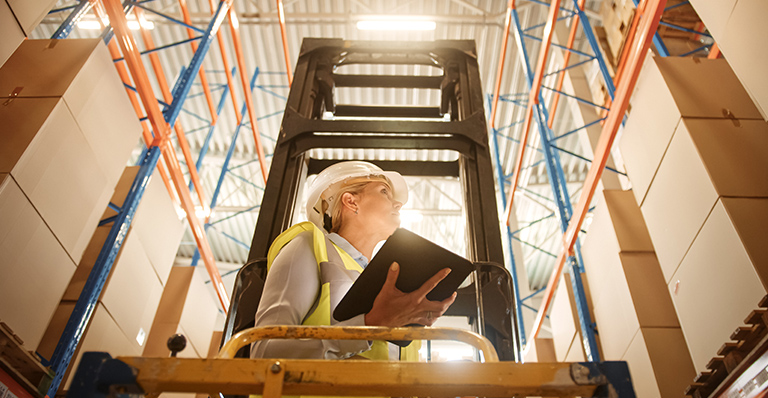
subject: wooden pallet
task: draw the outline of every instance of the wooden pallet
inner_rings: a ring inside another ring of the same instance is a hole
[[[737,328],[730,336],[732,341],[724,343],[717,352],[717,356],[713,357],[706,366],[708,370],[699,374],[685,391],[686,395],[695,398],[703,398],[708,397],[719,388],[728,376],[743,368],[742,363],[749,355],[768,334],[768,294],[758,304],[759,308],[751,312],[744,321],[745,325]]]
[[[26,351],[23,347],[23,341],[4,323],[0,322],[0,370],[7,374],[32,395],[42,397],[53,376],[53,372],[49,369],[43,366],[38,359],[33,353]]]

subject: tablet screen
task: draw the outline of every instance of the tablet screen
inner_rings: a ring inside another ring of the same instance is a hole
[[[396,261],[401,266],[396,286],[400,290],[407,293],[416,290],[439,271],[447,267],[453,271],[435,287],[426,297],[433,301],[441,301],[453,294],[474,268],[470,261],[406,229],[399,228],[387,240],[336,307],[333,314],[335,319],[342,321],[370,311],[374,301],[384,284],[390,265]]]

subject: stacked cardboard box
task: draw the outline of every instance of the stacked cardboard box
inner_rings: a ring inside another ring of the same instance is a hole
[[[768,126],[725,60],[706,60],[678,58],[649,58],[639,80],[630,117],[620,147],[635,194],[648,227],[665,280],[671,292],[680,323],[697,370],[701,370],[741,321],[741,317],[765,294],[765,273],[759,259],[749,257],[745,237],[733,231],[755,231],[754,219],[738,225],[735,220],[725,222],[718,214],[732,213],[740,206],[726,198],[768,198],[768,162],[764,155],[768,149]],[[713,237],[704,234],[709,223],[722,224]],[[728,248],[727,257],[723,258],[705,250],[723,253]],[[708,248],[696,242],[710,239]],[[729,289],[736,289],[740,294],[728,294]],[[735,238],[731,247],[725,244]],[[699,258],[695,265],[690,258]]]
[[[76,268],[74,263],[11,175],[7,173],[0,173],[0,276],[0,315],[0,319],[11,327],[29,349],[37,347],[42,338],[50,318],[57,306],[61,296]]]
[[[602,22],[605,32],[611,59],[618,60],[623,50],[636,8],[632,0],[607,0],[602,3],[600,10],[600,14],[602,18]]]
[[[42,20],[56,3],[56,0],[42,0],[36,1],[14,0],[7,0],[0,3],[0,67],[4,63],[22,42],[24,38],[29,36],[34,29]]]
[[[0,94],[15,97],[0,105],[0,121],[4,127],[0,135],[4,144],[0,150],[0,171],[11,174],[75,263],[79,261],[127,161],[140,136],[141,129],[105,46],[100,39],[84,40],[26,40],[0,69]]]
[[[594,302],[594,314],[600,338],[605,360],[624,360],[628,362],[638,396],[652,396],[663,397],[682,396],[682,391],[695,375],[694,370],[678,320],[640,210],[631,191],[605,190],[601,195],[582,250],[586,271]]]
[[[161,298],[143,355],[149,357],[167,357],[170,353],[166,345],[167,339],[177,333],[185,335],[187,339],[187,348],[178,355],[184,357],[205,357],[211,343],[211,336],[214,330],[218,311],[209,291],[205,286],[204,269],[197,267],[187,267],[177,266],[172,268]]]
[[[105,339],[88,330],[83,341],[97,341],[102,350],[114,355],[141,355],[154,319],[183,231],[183,225],[176,215],[174,207],[156,170],[148,185],[137,209],[130,229],[122,245],[99,300],[99,305],[111,320],[110,327],[118,329],[120,338]],[[111,229],[110,223],[96,229],[76,271],[62,297],[53,320],[49,324],[38,350],[46,358],[50,357],[63,331],[67,321]],[[110,201],[121,207],[139,167],[128,167],[123,174]],[[143,243],[153,239],[157,245],[164,246],[161,250],[148,250]],[[114,214],[113,210],[107,208],[102,217],[107,218]],[[84,342],[78,352],[84,352],[89,345]]]
[[[5,62],[22,42],[25,37],[24,31],[19,25],[12,11],[6,2],[4,0],[0,5],[0,66],[2,66]]]
[[[672,296],[697,372],[706,371],[706,365],[724,343],[730,340],[730,335],[737,327],[742,325],[744,317],[765,294],[768,283],[768,258],[763,244],[768,233],[768,198],[740,198],[720,197],[704,223],[696,238],[669,283],[668,288]]]
[[[8,288],[1,291],[4,297],[0,316],[31,347],[37,346],[69,280],[96,226],[117,179],[139,137],[141,130],[108,53],[99,39],[58,41],[46,40],[26,40],[0,69],[0,91],[6,99],[0,106],[0,142],[0,172],[3,176],[3,204],[0,212],[10,217],[2,225],[0,267]]]
[[[56,0],[40,0],[36,1],[16,0],[5,0],[12,11],[21,28],[23,29],[25,36],[29,36],[34,29],[43,19],[53,7],[56,3]]]
[[[562,276],[555,295],[553,301],[549,317],[552,331],[555,359],[559,362],[578,362],[585,361],[586,357],[583,346],[580,328],[581,328],[577,312],[573,287],[570,276],[567,273]],[[582,273],[581,275],[582,282],[589,307],[590,314],[594,313],[594,309],[591,306],[592,300],[588,282]],[[599,337],[595,336],[599,341]]]
[[[768,83],[762,65],[768,64],[768,53],[759,50],[762,46],[763,39],[768,36],[768,25],[764,23],[762,18],[768,10],[768,2],[756,0],[723,0],[719,1],[691,0],[691,4],[698,13],[741,82],[760,109],[764,119],[768,120]]]

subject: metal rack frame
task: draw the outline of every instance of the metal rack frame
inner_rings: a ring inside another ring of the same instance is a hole
[[[550,307],[556,286],[566,261],[574,293],[582,345],[588,361],[601,361],[595,337],[595,326],[590,315],[581,277],[584,268],[578,236],[597,184],[606,166],[613,140],[625,114],[629,96],[633,89],[643,57],[654,37],[657,47],[664,45],[656,31],[666,1],[647,0],[638,7],[630,39],[631,49],[626,51],[615,82],[609,72],[593,30],[584,12],[585,0],[572,0],[572,10],[561,5],[561,1],[555,0],[548,4],[549,12],[545,22],[527,27],[521,26],[514,0],[509,0],[503,44],[494,94],[490,100],[492,108],[491,115],[492,136],[495,147],[497,178],[506,212],[507,245],[512,248],[512,241],[520,230],[512,231],[509,226],[515,192],[517,188],[521,171],[528,167],[523,164],[531,124],[535,122],[540,136],[541,148],[533,148],[543,154],[552,191],[557,208],[555,213],[533,222],[525,228],[551,217],[557,217],[563,234],[563,247],[559,254],[546,253],[555,258],[555,266],[546,288],[517,301],[518,324],[522,325],[522,307],[528,307],[524,301],[543,292],[544,297],[527,340],[524,330],[520,329],[521,340],[526,344],[525,353],[530,348]],[[601,107],[607,115],[555,138],[552,128],[555,113],[561,95],[595,106],[591,101],[562,93],[562,87],[565,71],[592,61],[597,62],[612,103],[609,108]],[[514,37],[530,93],[500,95],[507,39],[511,27],[514,27]],[[593,161],[556,147],[554,141],[598,123],[603,123],[603,130]],[[549,88],[542,85],[549,60],[554,25],[561,19],[572,19],[567,45],[558,47],[564,49],[563,66],[552,74],[558,74],[556,88]],[[558,153],[563,152],[590,162],[591,166],[577,205],[573,207]],[[519,140],[514,140],[518,146],[517,162],[512,176],[505,176],[501,168],[498,145],[503,130],[516,125],[522,126]],[[526,108],[525,118],[503,128],[496,128],[495,121],[499,99],[509,101]],[[535,69],[532,68],[524,38],[532,38],[525,32],[543,26],[544,30]],[[580,23],[593,54],[585,54],[572,49]],[[542,87],[554,93],[550,108],[541,93]],[[514,257],[510,256],[508,264],[516,286],[517,278]],[[587,58],[573,65],[569,65],[571,53]],[[527,102],[519,100],[521,96],[527,96]],[[536,249],[543,250],[535,245],[527,243]]]
[[[51,12],[72,11],[53,35],[53,39],[65,39],[80,19],[90,11],[95,13],[99,21],[110,20],[112,26],[103,26],[102,34],[142,126],[147,150],[139,160],[139,171],[121,208],[110,204],[118,212],[117,216],[101,221],[100,225],[113,225],[50,361],[52,369],[56,375],[48,391],[48,396],[53,396],[57,390],[89,323],[99,297],[129,228],[134,214],[153,171],[157,166],[172,199],[184,209],[198,248],[198,258],[202,257],[224,312],[229,308],[229,298],[224,289],[223,284],[204,231],[210,224],[207,218],[204,224],[197,219],[194,202],[190,194],[194,188],[199,203],[204,209],[208,206],[197,172],[206,151],[201,151],[197,161],[193,159],[178,117],[190,92],[195,74],[199,77],[211,116],[207,139],[210,140],[227,95],[236,103],[235,87],[229,74],[218,107],[214,109],[211,91],[202,64],[215,34],[219,42],[224,65],[229,70],[222,34],[218,29],[225,16],[229,21],[241,78],[245,79],[243,55],[231,0],[219,1],[208,0],[213,14],[206,30],[192,27],[185,0],[178,0],[185,20],[179,21],[151,9],[142,2],[127,1],[122,5],[116,0],[82,0],[76,6]],[[132,11],[140,18],[144,11],[151,12],[186,27],[190,39],[175,43],[155,47],[150,34],[143,27],[141,33],[146,51],[140,53],[127,24],[126,14]],[[156,52],[190,42],[194,53],[190,62],[170,91]],[[266,178],[266,162],[259,136],[250,93],[258,73],[258,68],[250,84],[243,80],[245,103],[242,108],[248,109],[262,173]],[[163,95],[163,100],[156,99],[149,81],[149,77],[141,59],[141,55],[148,55]],[[170,134],[172,126],[176,132],[176,139],[188,166],[189,184],[185,180]],[[244,123],[243,112],[238,114],[238,131]],[[221,184],[221,179],[211,202],[214,207]]]

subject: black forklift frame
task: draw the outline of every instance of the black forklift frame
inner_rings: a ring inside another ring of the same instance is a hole
[[[365,159],[387,170],[397,171],[406,176],[438,176],[457,177],[464,192],[468,247],[467,256],[476,266],[473,285],[460,290],[456,301],[446,314],[467,316],[477,332],[488,338],[494,345],[501,361],[520,361],[521,354],[513,287],[509,273],[505,268],[492,165],[487,130],[483,95],[474,41],[454,40],[426,42],[384,42],[307,38],[303,42],[270,168],[269,176],[255,229],[247,263],[238,274],[225,327],[222,344],[237,332],[251,326],[266,276],[266,257],[271,242],[294,222],[294,213],[307,177],[336,162],[350,159],[321,160],[310,158],[310,150],[317,148],[454,150],[458,155],[457,161],[383,161]],[[336,104],[335,94],[336,87],[435,89],[441,94],[439,107],[367,106]],[[353,75],[335,73],[339,66],[354,64],[428,65],[442,70],[442,76]],[[335,116],[352,118],[323,118],[329,112]],[[248,356],[244,348],[239,355]]]

